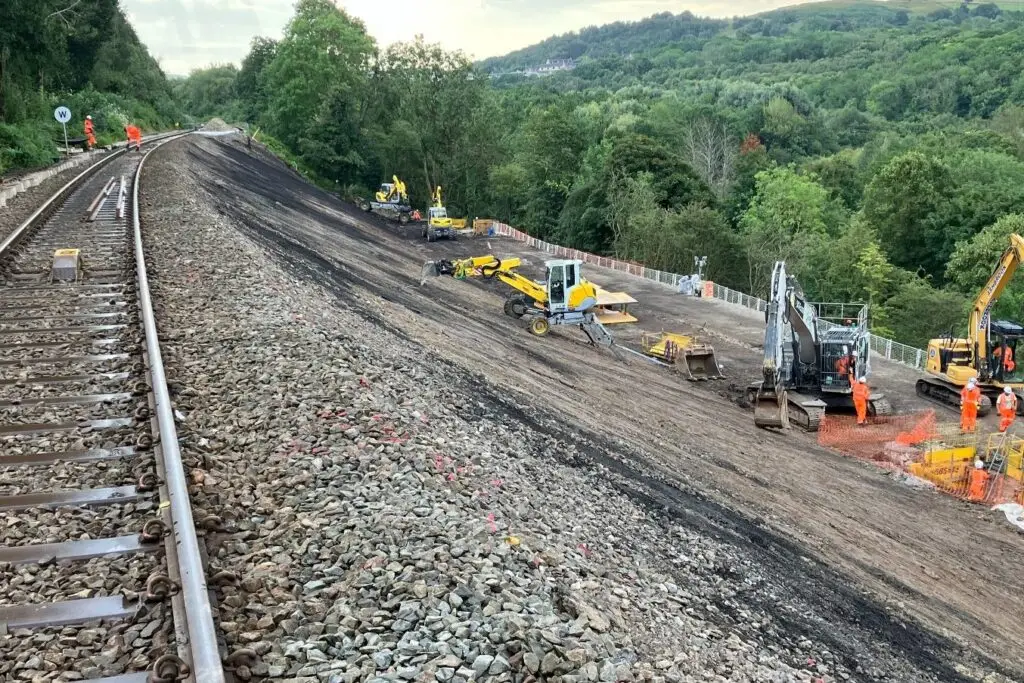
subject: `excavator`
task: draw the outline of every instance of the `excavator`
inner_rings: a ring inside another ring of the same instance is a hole
[[[398,221],[403,225],[409,222],[412,209],[409,203],[405,184],[396,176],[392,176],[393,183],[382,183],[372,200],[362,199],[359,207],[366,212],[373,212]]]
[[[428,209],[428,219],[423,228],[422,235],[429,243],[441,238],[454,239],[456,234],[454,228],[452,219],[447,214],[446,208],[443,203],[441,197],[442,188],[438,184],[432,195],[433,204]]]
[[[424,263],[422,278],[446,275],[459,279],[473,277],[496,278],[514,290],[504,304],[505,315],[525,321],[528,329],[534,335],[544,337],[554,325],[576,325],[584,332],[593,345],[614,346],[613,338],[595,316],[597,297],[595,286],[581,276],[582,260],[551,260],[545,262],[546,277],[544,281],[536,281],[517,273],[522,261],[518,258],[499,259],[494,254],[457,260],[440,260]]]
[[[974,302],[969,316],[967,338],[954,338],[952,332],[943,337],[930,340],[927,347],[926,376],[916,382],[916,394],[930,400],[959,408],[961,390],[970,378],[975,378],[982,395],[979,417],[988,414],[999,393],[1008,385],[1020,399],[1024,390],[1024,375],[1018,372],[1014,362],[1003,362],[1004,355],[1012,360],[1021,340],[1024,336],[1024,325],[1004,320],[991,321],[992,310],[1005,288],[1024,259],[1024,238],[1016,234],[1010,234],[1008,247],[1001,256],[992,274]],[[1024,414],[1024,401],[1018,400],[1018,414]]]
[[[867,376],[870,371],[870,354],[866,307],[861,308],[856,324],[838,325],[819,318],[816,306],[808,301],[795,278],[787,274],[784,261],[778,261],[774,266],[766,319],[762,381],[748,386],[748,399],[755,407],[755,425],[762,428],[786,429],[793,423],[810,432],[817,431],[826,410],[853,409],[851,377]],[[881,393],[871,392],[867,411],[873,415],[891,414],[892,408]]]

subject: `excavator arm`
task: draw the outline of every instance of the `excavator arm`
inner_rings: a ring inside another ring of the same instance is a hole
[[[521,263],[520,258],[500,259],[492,255],[487,255],[452,261],[442,260],[429,262],[424,265],[422,278],[449,275],[457,279],[463,279],[471,277],[496,278],[539,304],[544,304],[548,299],[545,283],[538,283],[516,272]]]
[[[992,309],[1024,258],[1024,238],[1016,234],[1010,234],[1010,245],[1004,252],[999,261],[997,266],[973,304],[969,319],[968,338],[975,366],[982,378],[991,376],[989,365],[990,348],[989,339],[990,318]]]
[[[756,395],[755,412],[755,424],[760,427],[788,428],[788,408],[785,384],[785,350],[786,320],[789,303],[787,299],[787,278],[784,261],[775,263],[771,284],[771,293],[766,314],[766,324],[764,340],[764,355],[762,363],[762,384]]]

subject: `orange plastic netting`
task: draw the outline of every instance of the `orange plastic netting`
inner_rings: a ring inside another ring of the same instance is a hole
[[[910,414],[869,418],[868,425],[858,426],[853,416],[827,415],[821,423],[818,434],[818,443],[855,458],[871,461],[877,465],[928,482],[944,492],[965,500],[993,505],[1013,502],[1024,504],[1024,484],[1018,476],[1021,472],[1021,455],[1024,451],[1024,441],[997,434],[961,434],[957,425],[938,425],[934,409]],[[980,458],[987,464],[995,459],[1010,463],[981,475],[983,482],[970,485],[975,458]]]

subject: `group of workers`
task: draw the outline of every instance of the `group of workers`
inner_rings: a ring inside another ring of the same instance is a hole
[[[982,400],[982,394],[975,378],[971,377],[961,392],[961,432],[972,433],[976,430],[977,416]],[[1018,400],[1011,387],[1005,386],[996,403],[997,410],[1000,417],[999,432],[1006,432],[1013,423],[1016,417]]]
[[[977,415],[981,402],[982,395],[975,378],[971,378],[961,392],[961,430],[965,433],[974,433],[976,426]],[[985,499],[991,474],[986,470],[984,461],[980,458],[976,458],[968,477],[968,500],[981,501]],[[1011,387],[1005,386],[996,403],[997,410],[1000,417],[999,432],[1004,434],[1015,420],[1018,400]]]
[[[141,130],[133,124],[130,123],[124,126],[124,130],[127,141],[126,146],[130,148],[134,144],[136,151],[141,151],[141,141],[142,137]],[[87,149],[91,151],[96,145],[95,128],[91,114],[87,115],[84,124],[84,132],[86,139]]]

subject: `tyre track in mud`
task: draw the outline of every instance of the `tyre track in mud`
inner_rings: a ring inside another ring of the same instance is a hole
[[[433,365],[487,407],[485,413],[523,424],[538,435],[575,444],[586,455],[568,460],[575,467],[609,472],[618,489],[651,511],[737,547],[766,569],[778,590],[753,600],[775,618],[776,630],[770,634],[789,644],[807,636],[824,641],[854,671],[867,657],[884,670],[912,675],[904,666],[931,673],[943,681],[968,681],[949,661],[967,656],[956,644],[908,619],[900,619],[857,589],[847,576],[814,558],[819,553],[680,483],[679,477],[642,452],[588,429],[573,431],[564,417],[531,401],[518,390],[500,391],[477,374],[443,357],[434,349],[426,351]],[[433,298],[413,291],[419,283],[408,274],[409,252],[353,227],[364,219],[331,195],[306,185],[289,172],[261,162],[223,142],[206,143],[217,147],[218,155],[204,150],[191,153],[218,180],[211,190],[221,212],[242,225],[245,232],[261,244],[297,276],[316,282],[335,294],[340,305],[350,308],[405,341],[417,341],[364,296],[368,293],[420,315],[445,318],[453,308],[484,330],[494,329],[494,317],[478,314],[449,293],[436,289]],[[332,232],[342,233],[368,249],[370,255],[354,254],[349,262],[336,261],[318,252],[314,233],[305,233],[288,218],[275,216],[273,206],[285,208]],[[512,348],[566,376],[573,371],[527,348],[525,344],[501,339],[499,345]],[[703,449],[695,454],[767,488],[770,484]],[[866,564],[865,571],[920,601],[931,601],[888,574]],[[974,656],[977,663],[1010,677],[1016,673],[989,658]],[[260,214],[243,206],[255,206],[253,196],[273,201]],[[563,337],[556,343],[579,344]],[[786,608],[785,599],[799,607]]]

